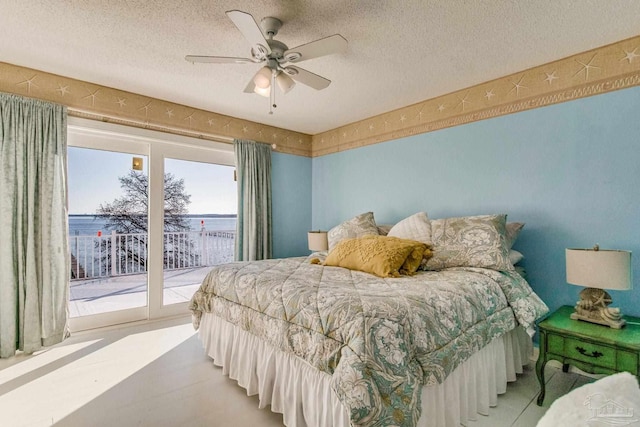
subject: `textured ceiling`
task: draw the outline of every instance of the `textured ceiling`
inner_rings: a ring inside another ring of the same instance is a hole
[[[232,1],[10,0],[2,0],[0,7],[0,61],[28,67],[240,118],[309,134],[314,134],[574,54],[631,37],[639,34],[640,0],[412,0]],[[224,13],[232,8],[251,13],[258,22],[265,16],[275,16],[284,22],[276,39],[292,47],[338,33],[349,41],[348,52],[300,62],[299,66],[333,81],[329,88],[318,91],[299,84],[288,94],[276,93],[278,107],[273,115],[268,115],[268,99],[242,91],[260,66],[255,64],[190,64],[183,59],[186,54],[248,57],[250,46]]]

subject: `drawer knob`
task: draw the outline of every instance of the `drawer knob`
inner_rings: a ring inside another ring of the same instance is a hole
[[[578,352],[585,356],[594,358],[598,358],[604,355],[603,354],[603,353],[596,351],[592,351],[591,354],[588,354],[587,350],[582,347],[577,346],[576,349]]]

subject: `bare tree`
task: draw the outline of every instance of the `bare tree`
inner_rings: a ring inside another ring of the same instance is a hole
[[[116,250],[116,258],[112,261],[111,252],[112,239],[105,239],[100,243],[105,246],[101,251],[105,268],[110,269],[113,261],[118,262],[118,269],[122,272],[127,271],[136,272],[140,268],[147,269],[148,213],[148,178],[146,174],[131,170],[127,176],[118,177],[124,195],[109,203],[101,204],[97,210],[96,217],[105,220],[105,230],[115,231],[117,235],[130,235],[120,237],[115,240]],[[189,222],[186,216],[191,196],[185,192],[184,179],[176,179],[172,173],[164,173],[164,266],[192,265],[196,257],[192,242],[186,232],[190,230]]]

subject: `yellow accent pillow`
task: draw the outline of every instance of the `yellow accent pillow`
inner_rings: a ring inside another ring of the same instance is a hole
[[[428,245],[415,241],[393,237],[368,235],[363,237],[342,240],[331,250],[326,259],[324,265],[329,266],[337,266],[370,273],[380,277],[397,277],[401,274],[414,274],[421,262],[426,252],[431,255]]]
[[[419,267],[427,262],[433,255],[433,253],[429,245],[417,241],[402,239],[398,239],[409,242],[413,242],[415,246],[412,252],[408,256],[399,272],[402,274],[411,275],[415,274]]]

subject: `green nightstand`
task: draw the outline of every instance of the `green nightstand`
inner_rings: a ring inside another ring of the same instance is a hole
[[[570,364],[586,372],[594,374],[612,374],[618,372],[627,371],[638,377],[640,373],[639,365],[640,361],[640,318],[624,316],[628,324],[621,329],[613,329],[609,327],[578,320],[570,319],[570,315],[575,309],[570,306],[564,306],[539,323],[538,328],[539,332],[540,350],[536,368],[536,374],[540,384],[541,390],[536,403],[541,407],[545,394],[544,367],[549,360],[557,360],[563,364],[563,371],[567,372]]]

